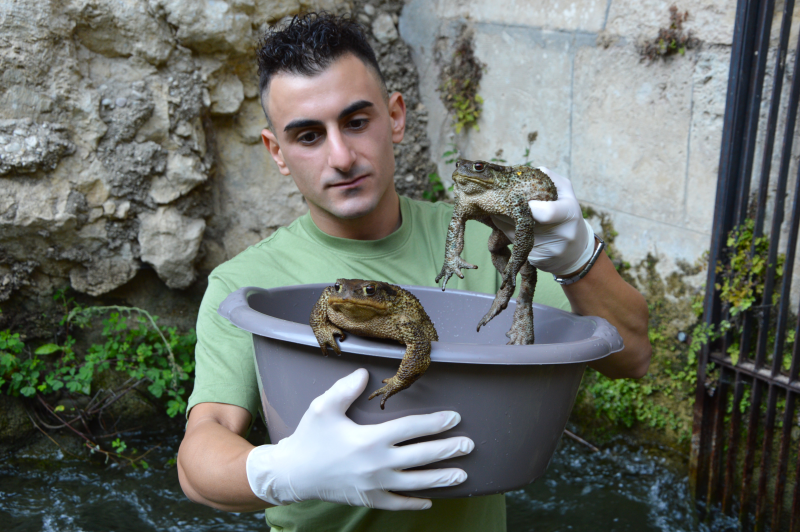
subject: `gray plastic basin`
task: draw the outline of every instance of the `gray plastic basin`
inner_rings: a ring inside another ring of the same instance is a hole
[[[274,443],[292,434],[313,399],[325,392],[335,381],[359,368],[367,368],[370,378],[365,391],[346,412],[358,424],[374,424],[408,415],[453,410],[461,413],[462,423],[443,434],[411,441],[466,435],[477,444],[472,454],[424,466],[428,469],[454,465],[467,471],[468,479],[459,486],[404,493],[427,498],[453,498],[493,494],[518,489],[534,481],[545,471],[566,425],[586,364],[624,348],[617,330],[602,318],[579,316],[534,303],[536,345],[507,347],[505,333],[510,328],[515,299],[504,312],[477,333],[475,327],[490,305],[494,296],[471,292],[414,286],[403,286],[417,296],[436,326],[440,341],[432,343],[431,364],[426,373],[409,388],[389,398],[381,411],[378,399],[367,401],[368,394],[382,386],[381,380],[394,375],[406,348],[399,343],[350,335],[339,343],[343,354],[324,357],[308,322],[312,307],[327,284],[312,284],[268,289],[246,287],[231,293],[219,307],[219,314],[253,335],[263,407],[270,437]]]

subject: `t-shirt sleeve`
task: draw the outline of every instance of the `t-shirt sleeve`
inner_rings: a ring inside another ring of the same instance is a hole
[[[197,338],[195,353],[196,364],[194,388],[188,402],[187,417],[191,408],[197,404],[207,402],[231,404],[247,409],[255,421],[260,405],[251,334],[237,327],[217,313],[218,306],[234,289],[213,273],[209,278],[209,284],[201,303],[196,326]]]

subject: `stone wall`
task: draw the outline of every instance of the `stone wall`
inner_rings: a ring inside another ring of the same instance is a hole
[[[407,46],[400,40],[396,26],[403,2],[350,2],[338,0],[199,0],[193,3],[174,0],[23,0],[0,5],[0,302],[19,303],[34,315],[55,289],[70,286],[76,292],[97,298],[117,297],[145,305],[158,303],[165,286],[178,292],[202,291],[203,278],[211,269],[307,211],[291,179],[280,174],[261,143],[260,132],[266,123],[258,98],[255,46],[264,29],[294,14],[317,9],[355,13],[368,30],[391,89],[404,92],[411,113],[407,140],[396,148],[399,191],[418,198],[432,169],[424,127],[425,112],[419,105],[418,80]],[[170,295],[170,303],[181,306],[181,296]],[[8,311],[0,317],[8,325],[13,318]],[[152,271],[161,282],[154,285]]]
[[[416,198],[429,187],[428,174],[437,167],[447,186],[452,169],[441,155],[454,145],[464,157],[520,162],[528,149],[528,159],[569,176],[581,201],[609,214],[620,233],[615,244],[632,263],[657,253],[662,274],[674,271],[676,259],[696,260],[708,246],[719,153],[735,1],[690,0],[677,6],[690,12],[686,25],[700,44],[684,54],[653,62],[642,58],[639,45],[669,23],[669,3],[659,1],[583,0],[563,5],[556,1],[371,0],[197,0],[22,0],[0,3],[0,304],[21,303],[33,315],[57,288],[69,287],[91,298],[111,298],[192,307],[207,272],[303,213],[307,209],[290,178],[280,175],[259,140],[265,121],[258,102],[254,45],[265,27],[293,14],[316,9],[353,13],[368,29],[390,89],[403,92],[410,113],[405,141],[397,147],[397,189]],[[477,57],[486,65],[479,91],[485,100],[479,130],[456,135],[439,95],[439,73],[457,38],[470,33]],[[0,312],[0,326],[8,326],[11,314]]]
[[[419,68],[422,100],[429,111],[428,131],[434,159],[447,186],[452,169],[441,155],[454,147],[467,159],[503,158],[513,165],[521,163],[527,148],[532,164],[546,166],[572,179],[579,201],[609,215],[620,234],[615,243],[627,261],[635,263],[652,254],[659,257],[658,269],[663,276],[675,270],[678,258],[693,263],[707,249],[710,239],[736,2],[703,0],[663,1],[594,0],[497,2],[488,0],[410,0],[400,20],[400,35],[411,45],[415,64]],[[438,90],[440,65],[451,56],[455,41],[470,33],[477,58],[486,64],[478,93],[485,99],[479,130],[455,135]],[[670,5],[690,14],[683,28],[697,42],[683,53],[652,61],[641,56],[642,44],[670,26]],[[776,6],[772,37],[777,40],[781,11]],[[791,48],[795,47],[800,16],[796,8]],[[769,94],[771,75],[767,79],[765,95]],[[693,281],[699,285],[705,280],[702,274]]]

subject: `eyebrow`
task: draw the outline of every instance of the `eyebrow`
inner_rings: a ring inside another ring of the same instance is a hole
[[[337,118],[340,120],[352,114],[365,108],[372,107],[375,105],[371,102],[366,100],[359,100],[349,105],[341,111]],[[285,126],[284,132],[294,129],[310,127],[315,127],[323,125],[322,121],[310,119],[298,119],[292,121]]]

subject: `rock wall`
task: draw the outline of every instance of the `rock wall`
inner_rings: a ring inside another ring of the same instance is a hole
[[[514,164],[526,159],[568,175],[583,203],[610,214],[620,234],[615,244],[631,263],[657,254],[662,275],[675,270],[676,259],[695,260],[708,247],[736,1],[688,0],[677,7],[690,13],[686,26],[699,45],[667,60],[643,60],[640,44],[669,24],[669,4],[660,1],[582,0],[563,5],[555,0],[504,3],[456,0],[197,0],[19,0],[0,4],[0,304],[21,304],[33,316],[54,290],[68,286],[89,298],[119,298],[145,306],[163,301],[192,308],[208,271],[302,214],[307,208],[290,179],[279,174],[259,139],[265,120],[258,101],[254,47],[264,28],[294,14],[317,9],[352,13],[367,27],[390,88],[403,92],[410,113],[405,141],[396,147],[398,191],[418,198],[430,185],[428,174],[436,168],[447,186],[452,169],[441,155],[455,147],[465,158],[499,158]],[[480,128],[456,134],[439,96],[439,74],[456,41],[470,32],[476,56],[486,65],[479,92],[484,99]],[[0,326],[9,326],[10,312],[0,313]],[[795,21],[791,43],[795,43],[800,20]]]
[[[696,261],[708,247],[710,241],[736,1],[682,0],[677,2],[613,0],[495,2],[488,0],[409,0],[400,19],[400,35],[411,45],[415,64],[419,70],[422,101],[429,110],[428,133],[439,172],[448,186],[452,168],[441,154],[456,149],[467,159],[502,158],[515,165],[527,160],[548,167],[570,178],[580,201],[609,215],[620,233],[615,243],[627,261],[637,263],[651,254],[659,257],[658,270],[664,276],[676,270],[676,260]],[[479,92],[484,102],[478,130],[455,135],[439,93],[441,65],[452,55],[455,42],[470,33],[477,58],[486,64]],[[670,5],[690,14],[682,29],[696,41],[684,53],[653,61],[642,56],[642,45],[670,26]],[[777,41],[782,9],[776,6],[771,39]],[[800,10],[795,10],[790,58],[796,45]],[[774,63],[770,61],[764,95],[769,94]],[[694,279],[698,285],[704,282],[703,274]],[[795,141],[795,162],[800,152]],[[784,82],[784,101],[789,93]]]
[[[202,290],[203,278],[211,269],[305,212],[306,206],[290,178],[281,175],[261,144],[260,132],[266,123],[258,99],[255,45],[265,28],[299,12],[323,9],[334,12],[353,12],[368,29],[391,90],[404,92],[411,117],[407,140],[396,148],[399,191],[418,198],[432,169],[424,127],[425,111],[419,104],[418,79],[407,47],[399,38],[396,26],[403,2],[362,3],[331,0],[200,0],[192,3],[173,0],[22,0],[0,4],[0,302],[27,304],[33,314],[55,289],[67,286],[90,297],[131,297],[139,284],[157,299],[165,284],[170,289]],[[151,270],[164,285],[153,288]],[[8,312],[0,320],[11,320]]]

